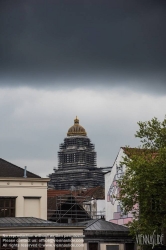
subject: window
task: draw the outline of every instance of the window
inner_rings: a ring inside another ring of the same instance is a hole
[[[44,250],[45,248],[45,238],[41,237],[29,237],[28,240],[28,250]]]
[[[106,250],[119,250],[119,245],[106,245]]]
[[[0,198],[0,217],[15,217],[15,198]]]
[[[135,248],[135,244],[133,243],[125,243],[125,250],[134,250]]]
[[[93,242],[91,243],[90,241],[89,246],[89,250],[98,250],[98,242]]]
[[[40,218],[40,198],[42,197],[38,196],[40,197],[28,197],[24,196],[24,216],[27,217],[33,217]]]
[[[55,240],[55,250],[71,250],[71,237],[56,237]]]

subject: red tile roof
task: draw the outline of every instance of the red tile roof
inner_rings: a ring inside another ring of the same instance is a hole
[[[54,197],[63,195],[67,194],[71,194],[71,191],[69,190],[57,190],[49,189],[47,192],[47,196],[50,197]]]
[[[152,154],[152,158],[154,158],[157,154],[158,153],[153,150],[140,148],[133,148],[125,147],[121,147],[124,151],[125,154],[130,158],[131,156],[138,155],[143,155],[145,156],[148,152],[148,154],[150,153]]]
[[[82,195],[84,196],[88,196],[95,199],[105,199],[105,192],[104,187],[99,186],[97,187],[91,188],[85,191],[84,191]]]
[[[104,187],[99,186],[97,187],[86,189],[82,189],[73,191],[69,190],[59,190],[49,189],[47,193],[48,195],[48,197],[53,197],[65,195],[70,195],[71,193],[71,195],[76,197],[77,196],[88,197],[92,198],[93,197],[95,199],[105,199],[105,194]]]

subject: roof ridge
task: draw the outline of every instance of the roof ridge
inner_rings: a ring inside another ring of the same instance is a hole
[[[92,225],[99,220],[101,219],[96,219],[89,225],[88,225],[86,229]]]

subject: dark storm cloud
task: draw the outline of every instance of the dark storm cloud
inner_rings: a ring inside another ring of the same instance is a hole
[[[166,90],[165,83],[166,51],[165,47],[166,41],[166,35],[165,31],[166,23],[166,1],[162,0],[146,0],[142,1],[130,0],[122,0],[96,1],[88,0],[84,1],[60,0],[28,0],[12,1],[0,0],[0,64],[1,80],[2,84],[12,81],[17,83],[28,79],[35,80],[41,83],[47,81],[65,82],[75,79],[78,85],[77,79],[88,80],[92,78],[93,80],[98,77],[106,83],[114,82],[114,84],[124,84],[124,79],[130,79],[137,89],[138,82],[133,80],[146,80],[147,87],[155,88],[157,82],[157,88],[162,91]]]

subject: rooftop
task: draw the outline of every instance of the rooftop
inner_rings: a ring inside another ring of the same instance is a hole
[[[136,155],[137,156],[146,156],[147,154],[151,154],[152,159],[153,158],[156,157],[157,153],[156,151],[144,148],[137,148],[125,147],[121,147],[126,155],[130,158],[131,158],[131,157]]]
[[[23,177],[24,175],[24,169],[13,164],[1,158],[0,159],[0,177]],[[30,178],[41,178],[41,177],[28,171],[26,171],[26,176]]]
[[[79,223],[82,224],[86,227],[84,230],[85,231],[105,231],[109,232],[107,231],[114,232],[129,232],[129,229],[127,227],[115,224],[111,222],[106,221],[101,219],[95,219],[97,220],[93,220],[81,222]]]
[[[84,228],[85,226],[79,223],[70,224],[66,223],[61,224],[59,223],[54,222],[33,217],[3,217],[5,218],[0,218],[0,228],[7,227],[42,227],[79,227]]]
[[[96,199],[105,199],[105,192],[104,187],[101,186],[97,186],[97,187],[85,189],[86,188],[80,189],[76,189],[76,190],[74,189],[73,191],[69,190],[59,190],[49,189],[47,193],[48,195],[48,197],[53,197],[65,195],[70,195],[77,196],[90,197]]]

